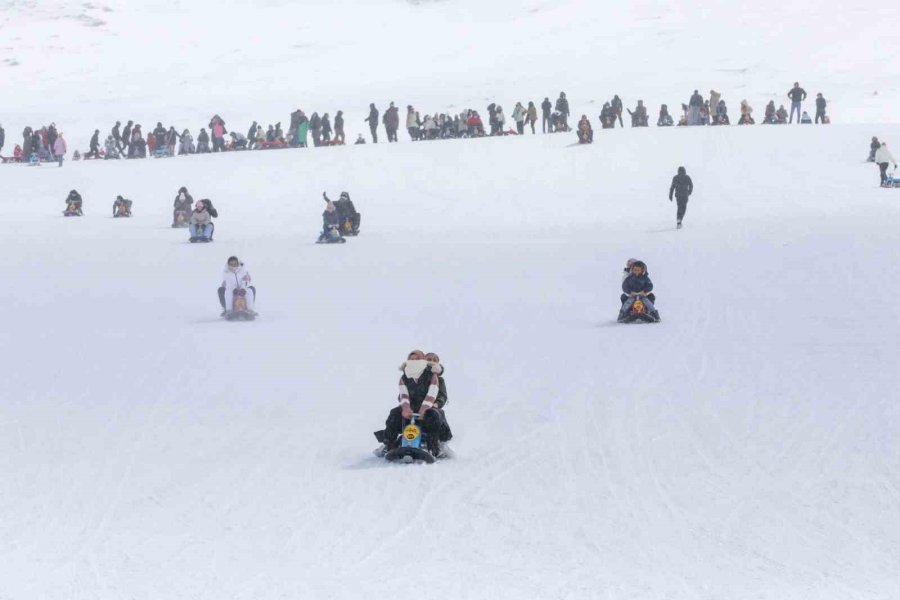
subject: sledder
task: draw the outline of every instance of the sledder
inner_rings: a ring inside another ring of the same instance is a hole
[[[204,242],[204,243],[213,241],[214,225],[211,218],[218,216],[217,213],[210,200],[205,199],[197,201],[191,214],[189,227],[191,243]]]
[[[120,195],[118,195],[113,205],[113,218],[126,217],[131,217],[132,213],[131,209],[133,201],[124,198]]]
[[[448,455],[448,450],[443,444],[453,438],[442,409],[447,400],[446,389],[441,376],[443,369],[436,354],[415,350],[410,352],[406,361],[401,366],[402,373],[399,384],[399,405],[391,410],[385,424],[385,429],[374,433],[376,439],[383,444],[375,453],[391,461],[402,460],[409,462],[420,460],[430,463]]]
[[[622,303],[617,322],[624,323],[632,323],[637,321],[646,322],[660,322],[660,316],[654,305],[656,297],[652,294],[653,284],[648,275],[645,263],[640,260],[629,260],[630,266],[629,272],[623,281],[622,286],[623,294],[619,297]]]
[[[67,217],[76,216],[83,216],[83,212],[82,208],[83,202],[81,195],[77,191],[72,189],[66,199],[66,208],[63,212],[63,215]]]
[[[361,214],[357,212],[348,192],[342,192],[338,201],[334,202],[335,207],[338,213],[341,226],[341,233],[345,236],[358,236],[361,220]],[[327,195],[323,192],[323,197],[328,201]]]
[[[327,203],[326,209],[323,213],[323,229],[316,243],[345,243],[346,241],[342,234],[341,219],[334,202],[327,198],[327,194],[323,193],[323,197]]]
[[[244,265],[235,255],[228,258],[227,265],[223,273],[223,281],[218,291],[220,303],[223,308],[221,316],[228,320],[254,320],[257,314],[254,310],[256,290],[251,284],[252,278]]]
[[[173,204],[173,221],[171,226],[174,228],[188,227],[192,210],[193,200],[186,187],[181,187],[178,192]]]

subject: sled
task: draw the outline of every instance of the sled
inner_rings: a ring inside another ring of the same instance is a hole
[[[255,319],[256,313],[248,309],[246,301],[246,289],[235,289],[233,293],[233,306],[231,311],[225,313],[224,318],[230,321],[251,321]]]
[[[409,419],[404,419],[404,425],[400,438],[400,446],[387,451],[384,455],[385,459],[392,462],[401,461],[407,463],[411,463],[418,460],[430,464],[435,462],[436,458],[428,448],[428,440],[417,421],[423,417],[414,412]]]
[[[316,242],[318,244],[329,244],[346,243],[346,239],[341,236],[340,232],[336,229],[332,229],[329,233],[323,232],[319,237]]]
[[[153,158],[163,158],[173,156],[169,152],[167,147],[159,147],[154,150],[152,154]]]
[[[637,297],[626,311],[619,315],[618,322],[623,323],[653,323],[660,321],[650,313],[641,297]]]

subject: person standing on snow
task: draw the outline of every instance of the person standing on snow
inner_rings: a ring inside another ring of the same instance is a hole
[[[570,114],[570,110],[569,103],[564,92],[561,92],[559,97],[556,102],[555,109],[560,115],[564,130],[568,131],[568,117]]]
[[[553,129],[551,121],[551,115],[553,106],[548,97],[545,98],[541,105],[542,111],[542,133],[553,133]]]
[[[535,126],[537,119],[537,110],[533,102],[529,100],[528,107],[526,117],[526,123],[530,125],[532,134],[535,134]]]
[[[672,181],[669,192],[669,200],[672,201],[674,195],[677,202],[677,227],[679,230],[682,226],[682,221],[685,214],[688,200],[693,191],[693,184],[691,179],[686,173],[686,169],[682,166],[680,166],[676,175]]]
[[[377,143],[377,130],[379,122],[379,112],[374,103],[370,103],[370,110],[369,115],[364,121],[369,123],[370,131],[373,139],[373,143]]]
[[[817,124],[821,121],[824,125],[826,122],[826,116],[825,111],[827,103],[822,94],[823,93],[818,93],[816,99],[816,105],[815,124]]]
[[[335,117],[334,122],[334,140],[335,144],[344,145],[345,143],[344,121],[343,112],[340,110],[338,110]]]
[[[879,166],[880,172],[880,185],[884,185],[887,180],[887,169],[890,163],[894,163],[894,169],[897,169],[897,161],[890,152],[887,147],[887,143],[882,141],[879,147],[875,153],[875,163]]]
[[[512,115],[513,120],[516,122],[517,132],[519,135],[523,135],[525,131],[525,122],[527,115],[527,111],[524,107],[521,102],[517,102]]]
[[[67,152],[67,146],[64,138],[62,132],[59,132],[57,137],[53,145],[53,153],[57,159],[60,167],[63,165],[64,156]]]
[[[806,91],[800,87],[798,82],[794,82],[794,86],[787,94],[791,101],[791,110],[789,123],[793,124],[793,117],[796,110],[798,120],[798,125],[802,113],[801,106],[802,101],[806,99],[807,95]]]
[[[701,125],[701,121],[700,112],[704,105],[704,100],[697,90],[695,89],[689,100],[688,107],[688,120],[687,124],[691,126]]]

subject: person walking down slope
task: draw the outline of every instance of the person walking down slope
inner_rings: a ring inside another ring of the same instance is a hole
[[[682,221],[684,217],[688,200],[693,191],[693,184],[691,178],[686,174],[686,170],[683,166],[679,166],[676,177],[673,177],[669,192],[669,200],[672,201],[674,195],[677,202],[677,227],[679,230],[682,226]]]
[[[798,82],[794,82],[794,86],[787,94],[791,101],[791,110],[789,123],[792,124],[795,111],[798,119],[798,125],[802,113],[801,106],[802,101],[806,99],[807,95],[806,91],[800,87]]]
[[[887,170],[890,163],[894,163],[894,169],[897,169],[897,160],[893,156],[887,147],[887,143],[882,141],[879,148],[875,153],[875,163],[879,166],[880,172],[880,185],[884,186],[888,179],[887,174]]]
[[[364,121],[369,123],[370,131],[373,139],[373,143],[377,143],[377,133],[379,112],[375,106],[374,103],[370,103],[370,110],[369,115]]]

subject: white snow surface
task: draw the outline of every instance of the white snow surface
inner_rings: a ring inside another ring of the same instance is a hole
[[[0,600],[327,599],[383,598],[400,594],[452,599],[894,599],[900,587],[900,410],[897,403],[899,190],[878,189],[876,169],[863,163],[871,136],[900,140],[900,126],[838,125],[827,127],[686,128],[597,131],[593,146],[577,146],[573,134],[249,153],[153,160],[0,167],[0,272],[7,283],[0,340],[5,368],[0,383]],[[42,40],[22,37],[18,66],[0,67],[14,87],[52,92],[3,104],[15,115],[51,109],[85,130],[131,104],[167,118],[209,119],[211,97],[248,120],[257,102],[245,87],[254,81],[276,90],[258,105],[285,112],[284,95],[306,89],[324,102],[332,92],[362,113],[372,88],[380,99],[473,97],[489,96],[488,77],[509,98],[591,88],[606,78],[591,61],[608,52],[629,90],[696,77],[786,90],[801,63],[823,78],[847,77],[827,94],[845,98],[891,81],[875,65],[855,79],[851,52],[802,61],[787,50],[824,45],[821,10],[802,11],[811,26],[798,38],[790,29],[791,7],[768,33],[765,1],[742,21],[646,1],[599,10],[590,2],[343,2],[310,5],[293,26],[277,19],[294,4],[257,1],[251,18],[238,2],[109,4],[5,2],[2,40],[53,17],[63,35],[58,66],[31,52]],[[396,401],[397,366],[413,347],[440,353],[446,369],[455,458],[432,465],[390,465],[372,456],[373,436]],[[615,323],[622,267],[629,256],[647,260],[663,323],[627,326]],[[221,322],[215,289],[229,254],[245,260],[259,291],[259,321]],[[323,192],[349,191],[363,216],[361,235],[340,246],[316,246]],[[218,207],[216,242],[191,246],[185,230],[170,229],[172,200],[181,184]],[[639,60],[641,35],[664,37],[681,56],[721,36],[721,61],[670,73]],[[866,6],[865,19],[848,6],[831,10],[856,28],[839,29],[845,49],[885,26],[876,6]],[[697,184],[681,232],[666,196],[671,176],[682,163]],[[146,50],[163,23],[171,45],[156,64],[126,62],[123,35]],[[369,69],[414,47],[415,56],[385,79]],[[85,217],[62,218],[64,198],[73,187],[85,198]],[[116,193],[135,200],[132,220],[110,217]],[[736,57],[762,68],[743,74],[714,71]],[[297,55],[279,54],[292,43],[319,59],[304,72]],[[883,121],[885,107],[873,101],[857,120]],[[209,78],[220,80],[207,95],[179,95],[179,84],[199,92]],[[561,51],[549,41],[563,42],[572,62],[547,70]],[[143,90],[127,82],[175,80],[161,90]],[[202,45],[197,38],[215,23],[221,41]],[[87,31],[79,15],[96,13],[105,22]],[[441,17],[447,26],[418,30],[412,24]],[[535,76],[522,75],[518,59],[534,62]],[[758,42],[731,42],[739,27]],[[28,73],[56,78],[30,85]]]

